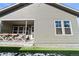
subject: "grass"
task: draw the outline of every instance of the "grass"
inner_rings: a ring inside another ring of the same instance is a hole
[[[73,51],[79,51],[79,48],[51,48],[39,47],[23,47],[19,50],[21,51],[32,50],[45,50],[45,51],[49,50],[62,51],[70,51],[68,50]]]
[[[9,51],[7,52],[16,51],[20,51],[18,52],[22,51],[26,51],[24,52],[29,51],[79,51],[79,48],[51,48],[39,47],[0,47],[0,52],[3,51],[5,52]]]
[[[61,54],[69,56],[73,55],[74,56],[79,56],[79,49],[73,48],[72,49],[70,48],[66,49],[68,48],[49,48],[37,47],[0,47],[0,52],[16,52],[27,53],[25,52],[34,53],[38,53],[36,52],[43,53],[52,53]]]
[[[23,52],[24,52],[37,53],[37,52],[40,53],[52,53],[61,54],[67,56],[79,56],[79,49],[73,48],[46,48],[38,47],[34,47],[28,48],[30,47],[26,48],[24,48],[24,47],[19,50]]]

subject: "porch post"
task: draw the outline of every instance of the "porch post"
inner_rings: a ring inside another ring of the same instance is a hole
[[[27,26],[27,19],[25,22],[25,34],[26,36]]]
[[[0,21],[0,34],[1,32],[2,23],[0,19]]]
[[[25,31],[24,42],[26,41],[26,37],[27,25],[27,19],[25,22]]]

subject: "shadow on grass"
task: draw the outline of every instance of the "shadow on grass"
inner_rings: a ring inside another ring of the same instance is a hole
[[[0,47],[0,52],[19,52],[19,49],[22,47]]]

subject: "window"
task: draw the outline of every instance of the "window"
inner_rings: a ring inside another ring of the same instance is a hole
[[[61,21],[55,21],[56,27],[55,25],[56,29],[56,34],[62,34],[62,30]]]
[[[56,34],[72,34],[71,27],[71,23],[68,19],[68,21],[56,20],[55,23],[55,28]]]
[[[24,26],[19,26],[19,33],[23,33],[24,31]]]
[[[24,30],[24,26],[13,26],[12,30],[14,30],[11,32],[16,33],[24,33],[25,29]]]
[[[14,25],[12,28],[12,33],[21,33],[19,34],[25,33],[25,31],[26,29],[26,34],[32,34],[30,33],[34,32],[34,26],[30,25],[27,25],[27,28],[25,29],[25,26],[21,25]]]
[[[13,28],[13,33],[17,33],[18,29],[18,27],[16,26],[14,27]]]
[[[65,34],[71,34],[70,22],[71,21],[64,21],[64,26]]]

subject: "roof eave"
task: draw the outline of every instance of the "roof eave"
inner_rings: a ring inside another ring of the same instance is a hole
[[[15,11],[20,9],[33,3],[20,3],[18,4],[17,4],[14,6],[10,8],[5,9],[2,11],[0,11],[0,17],[4,16],[5,15]],[[79,12],[76,11],[65,7],[56,3],[44,3],[46,4],[54,7],[62,10],[76,16],[79,17]]]
[[[62,10],[69,13],[78,17],[79,17],[79,12],[71,9],[65,7],[56,3],[51,4],[53,3],[45,3],[51,6],[53,6]]]
[[[15,11],[20,9],[33,3],[20,3],[18,4],[17,4],[14,6],[10,8],[5,9],[2,11],[0,11],[0,17],[4,16],[5,15]]]

